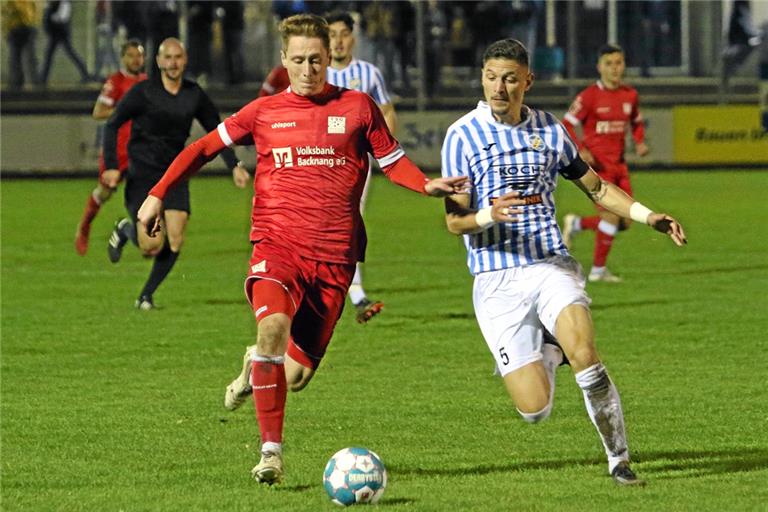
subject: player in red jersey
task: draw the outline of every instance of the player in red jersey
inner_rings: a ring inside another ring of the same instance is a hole
[[[270,72],[262,84],[259,93],[259,97],[269,96],[280,93],[287,88],[290,84],[287,69],[281,64],[277,64]]]
[[[639,108],[637,90],[622,82],[625,66],[624,52],[620,46],[606,44],[599,49],[597,68],[601,78],[596,83],[582,91],[575,99],[562,122],[579,148],[580,156],[605,180],[618,186],[632,197],[628,167],[624,159],[626,130],[630,128],[635,144],[635,153],[642,158],[650,151],[644,140],[644,124]],[[583,229],[596,231],[593,265],[588,277],[589,281],[618,282],[622,280],[606,269],[606,260],[617,232],[628,229],[631,222],[599,207],[599,215],[581,218],[574,214],[568,214],[564,217],[563,238],[566,245],[570,247],[572,236]],[[583,138],[578,138],[574,127],[581,125]]]
[[[244,287],[258,324],[257,344],[247,349],[241,374],[226,388],[225,407],[235,409],[253,393],[261,436],[261,460],[251,473],[258,482],[273,484],[283,479],[282,444],[283,422],[287,390],[299,391],[308,384],[321,362],[342,309],[355,268],[365,251],[366,237],[359,204],[368,169],[368,153],[378,160],[385,175],[393,182],[420,193],[440,197],[466,190],[466,178],[427,179],[405,154],[388,129],[379,108],[367,94],[327,84],[326,72],[330,57],[329,30],[324,18],[303,13],[286,19],[281,23],[282,61],[289,74],[291,87],[283,93],[254,100],[179,154],[147,198],[138,213],[138,220],[149,233],[158,230],[158,219],[166,190],[184,180],[228,145],[255,141],[257,160],[251,234],[253,250]]]
[[[91,224],[103,204],[112,196],[128,167],[128,156],[127,145],[130,137],[131,123],[129,122],[122,126],[118,133],[118,150],[119,170],[106,170],[104,163],[103,150],[99,156],[99,179],[96,187],[89,196],[80,222],[76,231],[75,247],[78,254],[85,255],[87,251]],[[123,45],[121,51],[121,60],[122,68],[107,79],[103,85],[93,109],[92,118],[101,121],[108,119],[114,110],[115,106],[134,84],[146,79],[147,75],[143,72],[144,66],[144,48],[138,40],[130,40]]]

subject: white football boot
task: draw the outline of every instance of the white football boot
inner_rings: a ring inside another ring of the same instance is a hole
[[[226,388],[224,403],[224,407],[228,410],[233,411],[239,408],[247,399],[251,395],[252,387],[250,382],[251,366],[252,365],[250,355],[251,349],[255,349],[255,345],[247,347],[243,360],[243,365],[240,373]]]
[[[282,482],[284,473],[282,455],[279,453],[271,451],[261,452],[261,461],[251,470],[251,475],[257,482],[272,485]]]

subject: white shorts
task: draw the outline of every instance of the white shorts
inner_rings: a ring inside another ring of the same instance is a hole
[[[475,276],[473,291],[473,300],[476,317],[486,342],[494,357],[498,371],[503,376],[523,366],[542,359],[541,351],[544,329],[554,335],[557,317],[564,308],[572,304],[589,305],[590,300],[585,291],[585,280],[580,265],[573,258],[558,256],[533,265],[481,273]]]

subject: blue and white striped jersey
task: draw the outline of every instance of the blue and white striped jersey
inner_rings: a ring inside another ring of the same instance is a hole
[[[327,69],[327,81],[333,85],[361,91],[371,96],[378,105],[382,105],[391,103],[382,74],[376,66],[366,61],[353,59],[348,66],[341,70],[337,70],[329,66]]]
[[[442,148],[442,176],[468,176],[472,187],[470,194],[470,207],[479,209],[491,205],[493,200],[509,192],[518,191],[530,201],[525,206],[518,222],[496,224],[478,234],[464,235],[464,241],[468,251],[468,266],[472,274],[532,264],[553,256],[567,254],[556,219],[553,193],[556,187],[557,175],[578,156],[578,150],[555,115],[523,106],[523,121],[515,126],[498,123],[493,116],[489,106],[482,100],[475,109],[462,117],[448,129]]]

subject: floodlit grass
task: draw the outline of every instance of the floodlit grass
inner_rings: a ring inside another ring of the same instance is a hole
[[[463,246],[444,229],[441,201],[420,197],[377,178],[367,213],[370,239],[365,281],[370,295],[387,303],[385,311],[368,325],[356,325],[351,307],[343,314],[324,364],[307,390],[289,397],[285,431],[287,480],[281,488],[262,488],[249,479],[249,469],[256,463],[257,432],[252,405],[230,414],[222,408],[223,388],[237,372],[244,346],[254,339],[255,327],[241,289],[249,251],[247,239],[250,194],[218,178],[192,180],[193,211],[187,240],[178,265],[154,298],[163,309],[147,313],[134,311],[133,304],[150,268],[130,246],[118,266],[107,262],[105,246],[112,222],[122,214],[122,196],[107,205],[93,227],[91,252],[83,259],[73,251],[73,233],[92,181],[3,181],[2,186],[2,503],[2,510],[124,511],[294,511],[335,510],[322,489],[321,476],[326,459],[343,446],[362,445],[377,451],[389,469],[390,484],[379,506],[392,511],[592,510],[764,510],[768,502],[767,369],[768,258],[765,172],[668,172],[635,174],[636,196],[650,207],[669,211],[684,223],[691,243],[682,250],[644,226],[635,226],[618,238],[608,264],[626,280],[621,285],[590,284],[599,350],[622,394],[635,468],[650,484],[644,489],[618,489],[607,476],[604,455],[569,369],[561,367],[553,415],[535,427],[520,421],[492,369],[493,364],[474,320]],[[592,207],[575,187],[561,180],[558,212],[592,213]],[[588,267],[594,238],[590,232],[576,238],[574,254]]]

